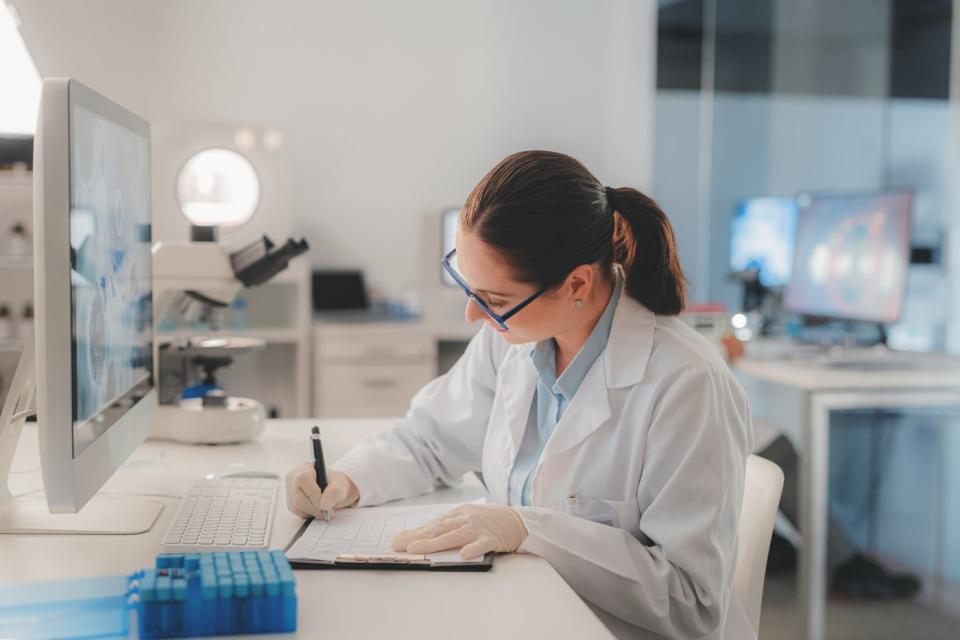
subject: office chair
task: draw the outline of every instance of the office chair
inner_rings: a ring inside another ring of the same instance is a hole
[[[777,465],[756,455],[750,455],[747,460],[742,508],[739,523],[738,553],[734,579],[734,588],[743,605],[755,634],[759,636],[759,622],[766,564],[775,519],[784,481],[783,472]]]

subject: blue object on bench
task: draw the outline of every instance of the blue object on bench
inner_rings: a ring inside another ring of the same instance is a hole
[[[45,638],[130,638],[130,620],[135,618],[137,628],[132,636],[143,638],[164,638],[286,632],[296,630],[297,601],[293,572],[282,551],[253,551],[158,555],[155,567],[124,576],[13,585],[0,588],[0,637]]]

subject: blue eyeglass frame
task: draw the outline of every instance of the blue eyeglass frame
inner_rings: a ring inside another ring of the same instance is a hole
[[[534,293],[502,315],[496,313],[478,296],[472,291],[467,283],[453,267],[449,261],[457,254],[455,248],[442,258],[441,263],[444,269],[464,292],[469,300],[475,304],[489,317],[493,320],[505,331],[509,330],[506,324],[507,320],[518,313],[541,295],[547,291],[546,287]]]

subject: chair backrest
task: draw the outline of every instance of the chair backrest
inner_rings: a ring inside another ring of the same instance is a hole
[[[759,621],[766,565],[774,522],[778,508],[784,480],[783,472],[777,465],[756,455],[750,455],[747,460],[742,507],[740,515],[738,553],[734,579],[734,588],[743,605],[755,634],[759,634]]]

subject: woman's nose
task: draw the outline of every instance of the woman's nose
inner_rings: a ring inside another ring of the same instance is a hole
[[[484,319],[485,315],[476,303],[472,300],[467,300],[465,311],[465,319],[469,324]]]

